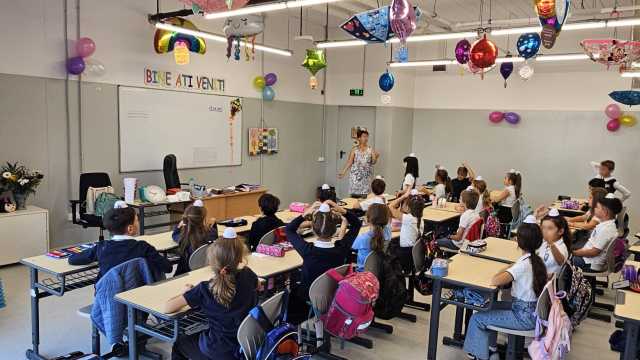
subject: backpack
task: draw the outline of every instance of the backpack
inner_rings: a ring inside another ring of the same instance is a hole
[[[532,360],[562,360],[566,358],[570,350],[572,327],[571,322],[564,310],[561,303],[561,299],[567,295],[563,292],[556,293],[555,283],[555,279],[551,279],[545,287],[548,291],[551,306],[549,311],[547,320],[536,317],[535,336],[528,348],[528,351]]]
[[[114,204],[121,199],[113,193],[103,192],[96,198],[95,205],[95,215],[99,217],[103,217],[108,211],[114,208]]]
[[[424,264],[422,269],[416,269],[417,273],[414,277],[414,287],[421,295],[428,296],[432,294],[433,279],[425,274],[430,270],[434,259],[438,257],[442,257],[442,250],[437,247],[435,240],[431,241],[426,241],[425,246],[425,259]],[[422,238],[417,241],[424,241]]]
[[[338,282],[338,287],[328,312],[321,317],[321,319],[327,332],[336,337],[347,340],[355,337],[365,332],[374,319],[373,302],[377,299],[379,291],[379,283],[375,275],[370,272],[354,272],[351,266],[345,277],[333,269],[327,270],[327,275]]]
[[[399,258],[391,250],[393,246],[391,244],[387,253],[379,253],[381,261],[379,271],[378,269],[380,288],[379,297],[375,303],[374,312],[376,317],[386,320],[399,316],[407,300],[408,293],[402,265]]]
[[[621,237],[619,237],[614,240],[614,243],[610,245],[613,246],[613,253],[615,264],[614,272],[618,272],[621,271],[626,261],[629,256],[628,249],[628,239]]]
[[[287,323],[287,316],[289,292],[285,291],[283,296],[282,307],[279,315],[272,324],[261,305],[259,305],[250,310],[249,314],[259,325],[265,333],[264,340],[257,351],[255,360],[279,360],[310,359],[311,355],[299,353],[298,338],[297,328],[291,324]]]
[[[95,214],[95,203],[100,194],[105,192],[114,194],[114,190],[112,186],[108,186],[104,187],[89,187],[86,192],[85,209],[85,214]]]
[[[525,202],[524,196],[521,196],[519,200],[520,209],[518,218],[512,219],[511,226],[511,230],[516,230],[519,226],[519,225],[523,223],[525,218],[529,215],[533,215],[533,210],[530,205]]]
[[[591,307],[593,294],[590,284],[583,274],[582,270],[572,264],[571,259],[568,259],[563,266],[557,278],[557,290],[566,292],[566,296],[561,300],[565,311],[569,317],[573,327],[576,328],[582,320],[586,318]]]
[[[484,232],[485,230],[485,237],[499,237],[501,234],[501,226],[496,214],[492,209],[487,211],[488,214],[485,223]]]

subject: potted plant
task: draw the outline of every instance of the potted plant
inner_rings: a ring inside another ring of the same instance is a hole
[[[30,170],[18,162],[14,163],[7,162],[5,165],[0,168],[0,188],[3,188],[12,192],[16,205],[17,210],[22,210],[26,209],[26,200],[28,196],[35,193],[37,189],[45,175],[36,170]]]

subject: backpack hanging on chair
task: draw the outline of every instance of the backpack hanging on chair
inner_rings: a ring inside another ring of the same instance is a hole
[[[497,216],[495,211],[490,208],[485,211],[487,211],[487,217],[485,221],[485,228],[484,226],[485,237],[499,237],[501,234],[501,229],[500,222]]]
[[[98,195],[95,201],[95,215],[99,217],[103,217],[108,211],[114,208],[115,203],[121,199],[116,195],[112,193],[107,192],[103,192]]]
[[[379,295],[374,308],[375,316],[381,319],[388,320],[393,318],[399,316],[406,302],[408,293],[402,265],[399,258],[395,255],[395,251],[394,247],[399,247],[398,239],[393,239],[389,245],[387,252],[378,254],[381,260],[378,272],[379,276],[380,288]]]
[[[587,279],[585,278],[581,269],[572,264],[571,259],[568,259],[562,267],[556,280],[557,284],[556,286],[559,291],[563,291],[567,294],[562,300],[562,304],[565,311],[569,318],[574,329],[586,318],[591,308],[593,297],[592,289]]]
[[[528,351],[532,360],[565,360],[571,348],[570,343],[571,342],[572,326],[570,321],[562,306],[561,300],[566,295],[563,291],[556,293],[555,278],[548,282],[545,287],[549,296],[550,306],[547,320],[537,317],[536,319],[535,336],[528,348]]]

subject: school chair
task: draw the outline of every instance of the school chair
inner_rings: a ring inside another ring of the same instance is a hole
[[[241,347],[245,360],[256,360],[258,350],[263,343],[266,335],[265,331],[258,321],[250,315],[247,315],[238,328],[237,339]],[[279,292],[261,304],[267,318],[273,323],[279,316],[282,309],[284,299],[284,292]]]
[[[182,185],[186,186],[190,184],[185,183],[181,183],[180,180],[177,169],[177,160],[175,154],[169,154],[164,157],[163,164],[163,172],[167,194],[171,194],[182,190]]]
[[[511,215],[511,219],[509,222],[505,223],[501,223],[501,227],[503,228],[503,238],[508,239],[512,233],[512,231],[517,229],[513,229],[513,222],[517,220],[519,218],[520,214],[521,200],[523,198],[518,198],[510,209]]]
[[[191,271],[207,266],[207,253],[209,248],[212,244],[204,244],[194,251],[191,255],[188,260],[189,268]]]
[[[611,314],[614,310],[615,306],[611,304],[600,303],[596,301],[598,280],[597,282],[598,277],[606,277],[606,288],[608,288],[609,282],[609,275],[614,274],[615,272],[615,262],[614,249],[615,240],[609,244],[606,250],[606,267],[601,271],[583,271],[584,278],[587,278],[591,285],[593,296],[592,310],[589,312],[588,317],[597,320],[607,322],[611,322]],[[594,307],[608,312],[608,314],[602,314],[593,312]]]
[[[109,176],[107,173],[99,172],[87,173],[80,174],[79,181],[79,193],[78,200],[70,200],[70,204],[72,213],[72,223],[83,227],[84,229],[89,228],[99,228],[99,239],[100,241],[104,240],[104,228],[101,217],[91,214],[86,214],[86,198],[89,187],[97,188],[111,186],[112,184]]]
[[[408,277],[409,283],[408,289],[410,295],[406,305],[404,306],[411,308],[424,311],[430,311],[430,304],[415,301],[415,278],[417,274],[421,272],[425,265],[426,257],[425,245],[421,237],[415,243],[412,249],[413,268]],[[424,236],[429,240],[432,236],[431,231]]]
[[[270,231],[264,235],[263,235],[258,244],[271,245],[277,241],[278,237],[277,232],[280,231],[280,232],[284,231],[284,226],[276,228]]]

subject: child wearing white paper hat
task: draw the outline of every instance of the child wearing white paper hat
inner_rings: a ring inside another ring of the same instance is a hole
[[[542,218],[541,227],[544,242],[536,252],[544,261],[548,275],[558,274],[566,261],[569,257],[569,251],[572,246],[572,236],[566,219],[561,216],[557,208],[551,208],[545,217]]]
[[[411,251],[416,241],[420,238],[422,229],[422,219],[425,202],[423,197],[417,189],[413,189],[388,204],[392,217],[401,223],[400,228],[400,233],[398,253],[395,255],[399,257],[404,269],[410,271],[412,263],[412,258]]]
[[[387,202],[384,195],[386,188],[386,184],[384,180],[380,177],[376,177],[371,184],[371,193],[368,198],[362,201],[358,202],[354,204],[354,208],[359,208],[366,212],[371,204],[379,202],[383,204]]]

